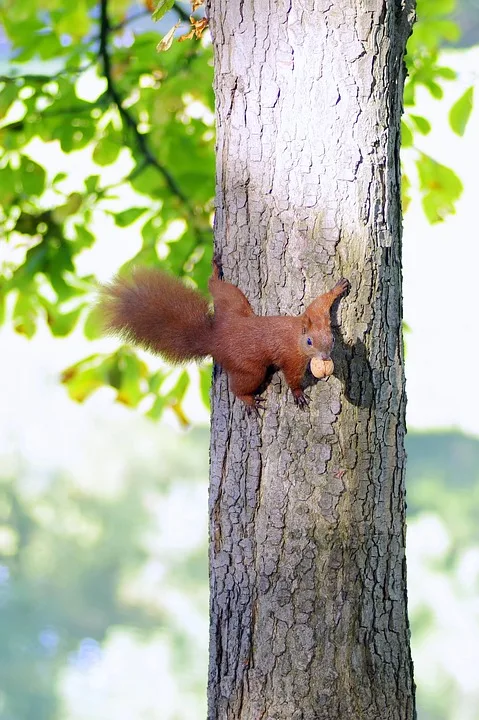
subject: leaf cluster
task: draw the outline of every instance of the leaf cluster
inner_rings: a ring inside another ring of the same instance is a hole
[[[406,113],[401,125],[402,129],[402,148],[414,151],[414,162],[418,176],[423,208],[428,220],[432,223],[442,222],[448,215],[455,213],[455,207],[463,189],[462,183],[454,170],[440,163],[417,147],[418,137],[428,135],[431,130],[431,121],[414,113],[418,88],[424,88],[437,100],[442,100],[444,93],[444,83],[456,79],[456,71],[439,63],[439,53],[443,43],[456,41],[460,34],[459,26],[448,17],[455,11],[456,0],[418,0],[417,5],[418,20],[408,43],[406,59],[408,76],[405,86],[404,101]],[[469,87],[449,109],[449,123],[453,132],[460,136],[464,134],[472,110],[473,96],[473,87]],[[409,206],[411,181],[408,175],[403,174],[403,210]]]
[[[214,148],[211,46],[202,39],[174,45],[168,53],[156,53],[159,35],[147,5],[139,12],[123,0],[81,0],[73,5],[54,0],[27,0],[21,4],[6,0],[0,16],[10,47],[11,60],[7,74],[0,76],[0,228],[3,238],[0,293],[0,314],[3,319],[8,306],[16,331],[32,338],[39,322],[46,322],[54,336],[66,336],[80,323],[89,339],[99,335],[98,321],[90,309],[97,285],[94,275],[78,273],[94,244],[98,217],[109,217],[121,229],[135,224],[141,238],[141,248],[127,264],[159,265],[177,275],[189,275],[198,286],[205,287],[209,271],[212,243],[211,222],[214,188]],[[134,407],[155,386],[161,385],[134,353],[122,350],[102,360],[85,359],[63,377],[71,396],[81,401],[95,388],[109,384],[118,390],[118,400]],[[58,146],[65,155],[64,170],[52,176],[35,154],[37,141]],[[180,412],[184,389],[172,390],[151,408],[151,416],[158,417],[162,407],[177,404]],[[82,174],[75,160],[86,152],[93,172]],[[170,2],[171,12],[182,20],[189,19],[182,6]],[[105,170],[118,166],[115,183],[105,181]],[[90,82],[95,90],[84,92]]]

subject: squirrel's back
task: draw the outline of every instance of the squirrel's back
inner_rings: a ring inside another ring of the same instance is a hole
[[[136,268],[128,278],[117,277],[102,289],[100,302],[105,324],[106,331],[116,334],[128,341],[160,354],[171,362],[182,362],[203,357],[211,353],[212,318],[207,300],[198,292],[185,286],[182,282],[159,270],[147,268]]]

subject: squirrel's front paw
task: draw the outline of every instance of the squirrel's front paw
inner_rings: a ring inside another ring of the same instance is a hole
[[[309,405],[310,400],[304,393],[302,389],[293,390],[293,395],[295,404],[302,409],[304,409]]]
[[[349,292],[351,286],[349,281],[345,278],[341,278],[337,283],[334,288],[334,291],[337,293],[338,297]]]

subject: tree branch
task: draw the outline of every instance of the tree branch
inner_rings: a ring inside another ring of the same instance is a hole
[[[127,26],[141,19],[150,16],[150,18],[152,14],[147,8],[131,16],[126,18],[122,21],[118,23],[110,28],[112,32],[116,32],[121,30]],[[173,8],[172,8],[177,14],[182,21],[189,22],[189,14],[183,9],[179,3],[174,3]]]
[[[123,101],[113,81],[111,69],[111,62],[108,47],[108,37],[113,28],[110,25],[108,13],[108,0],[100,0],[100,42],[99,53],[102,60],[104,74],[107,84],[107,93],[115,104],[124,123],[131,131],[135,139],[138,148],[147,163],[156,169],[165,181],[168,188],[185,206],[189,215],[194,215],[188,200],[169,171],[159,163],[149,147],[147,135],[139,132],[136,120],[123,106]]]
[[[174,11],[176,12],[181,20],[189,22],[189,19],[190,15],[182,8],[178,2],[175,2],[173,6]]]
[[[130,16],[126,18],[122,22],[118,23],[110,28],[112,32],[116,32],[121,30],[128,25],[133,23],[140,19],[151,15],[150,10],[144,10]]]

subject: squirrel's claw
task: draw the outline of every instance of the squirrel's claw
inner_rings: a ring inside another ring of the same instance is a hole
[[[339,297],[349,292],[351,285],[349,281],[345,278],[341,278],[336,284],[333,289],[334,293]]]
[[[246,406],[246,410],[249,416],[254,413],[258,417],[260,417],[259,409],[264,410],[265,408],[266,399],[260,396],[253,396],[252,401],[248,399]]]
[[[302,390],[297,390],[293,392],[294,400],[294,401],[297,406],[304,410],[309,404],[310,400],[310,398],[306,396]]]

